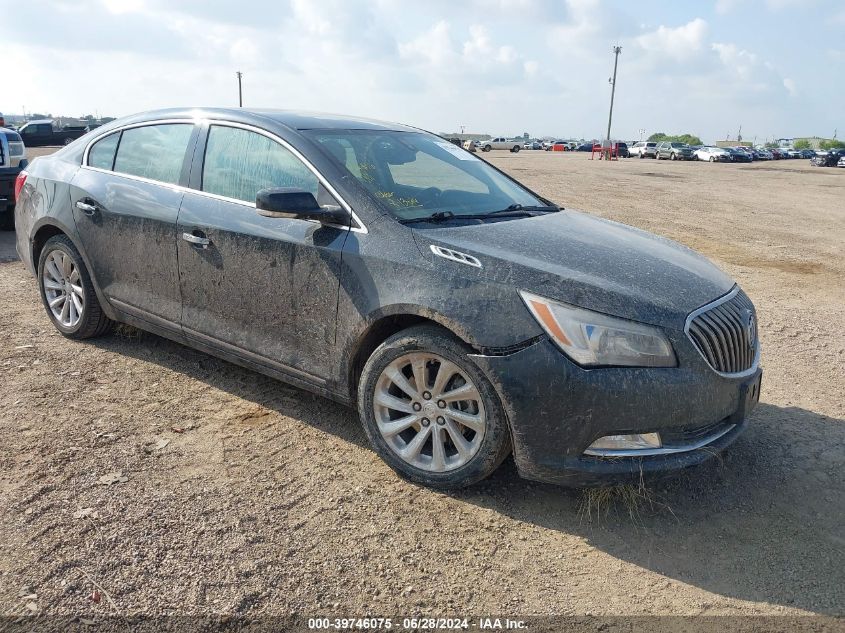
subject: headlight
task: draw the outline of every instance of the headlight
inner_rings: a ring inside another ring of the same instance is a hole
[[[521,290],[520,295],[535,318],[560,349],[579,365],[590,366],[674,367],[677,363],[672,346],[663,333],[656,328],[550,300]]]

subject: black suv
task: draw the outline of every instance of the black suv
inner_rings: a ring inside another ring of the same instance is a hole
[[[196,108],[152,112],[115,121],[28,167],[16,209],[18,254],[36,277],[47,316],[62,335],[79,340],[107,333],[115,322],[129,323],[355,407],[374,449],[392,468],[413,481],[444,488],[468,485],[490,475],[510,453],[524,477],[567,484],[589,484],[689,466],[711,457],[738,437],[760,393],[759,349],[754,305],[731,279],[690,249],[640,230],[559,207],[472,154],[435,135],[401,125],[329,115],[311,116],[282,111]]]

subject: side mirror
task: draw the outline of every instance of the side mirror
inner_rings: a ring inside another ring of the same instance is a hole
[[[309,220],[313,220],[326,224],[350,225],[350,219],[349,214],[339,206],[333,205],[320,206],[312,193],[296,188],[283,187],[262,189],[256,194],[256,207],[258,214],[266,217]]]

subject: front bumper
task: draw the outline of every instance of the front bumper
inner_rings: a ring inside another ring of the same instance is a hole
[[[600,485],[685,468],[703,462],[733,442],[745,428],[742,387],[760,375],[759,367],[751,377],[735,378],[720,376],[708,366],[689,343],[673,342],[679,362],[676,368],[617,368],[583,369],[571,361],[547,337],[524,349],[508,356],[473,356],[497,388],[511,424],[514,457],[521,476],[530,479],[571,486]],[[695,450],[642,457],[593,457],[583,453],[595,440],[606,435],[659,432],[676,435],[684,431],[708,427],[721,423],[730,429],[713,441]]]

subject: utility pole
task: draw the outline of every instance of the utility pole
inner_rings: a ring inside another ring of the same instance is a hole
[[[242,96],[242,72],[240,71],[236,71],[236,73],[238,81],[239,103],[239,107],[243,107]]]
[[[642,141],[643,136],[646,130],[647,129],[641,128],[637,131],[639,131],[639,140]]]
[[[618,57],[621,52],[622,48],[621,46],[614,46],[613,51],[615,56],[613,76],[610,82],[612,87],[607,134],[606,140],[610,143],[611,128],[613,108],[615,93],[615,88],[617,73],[618,61]]]

